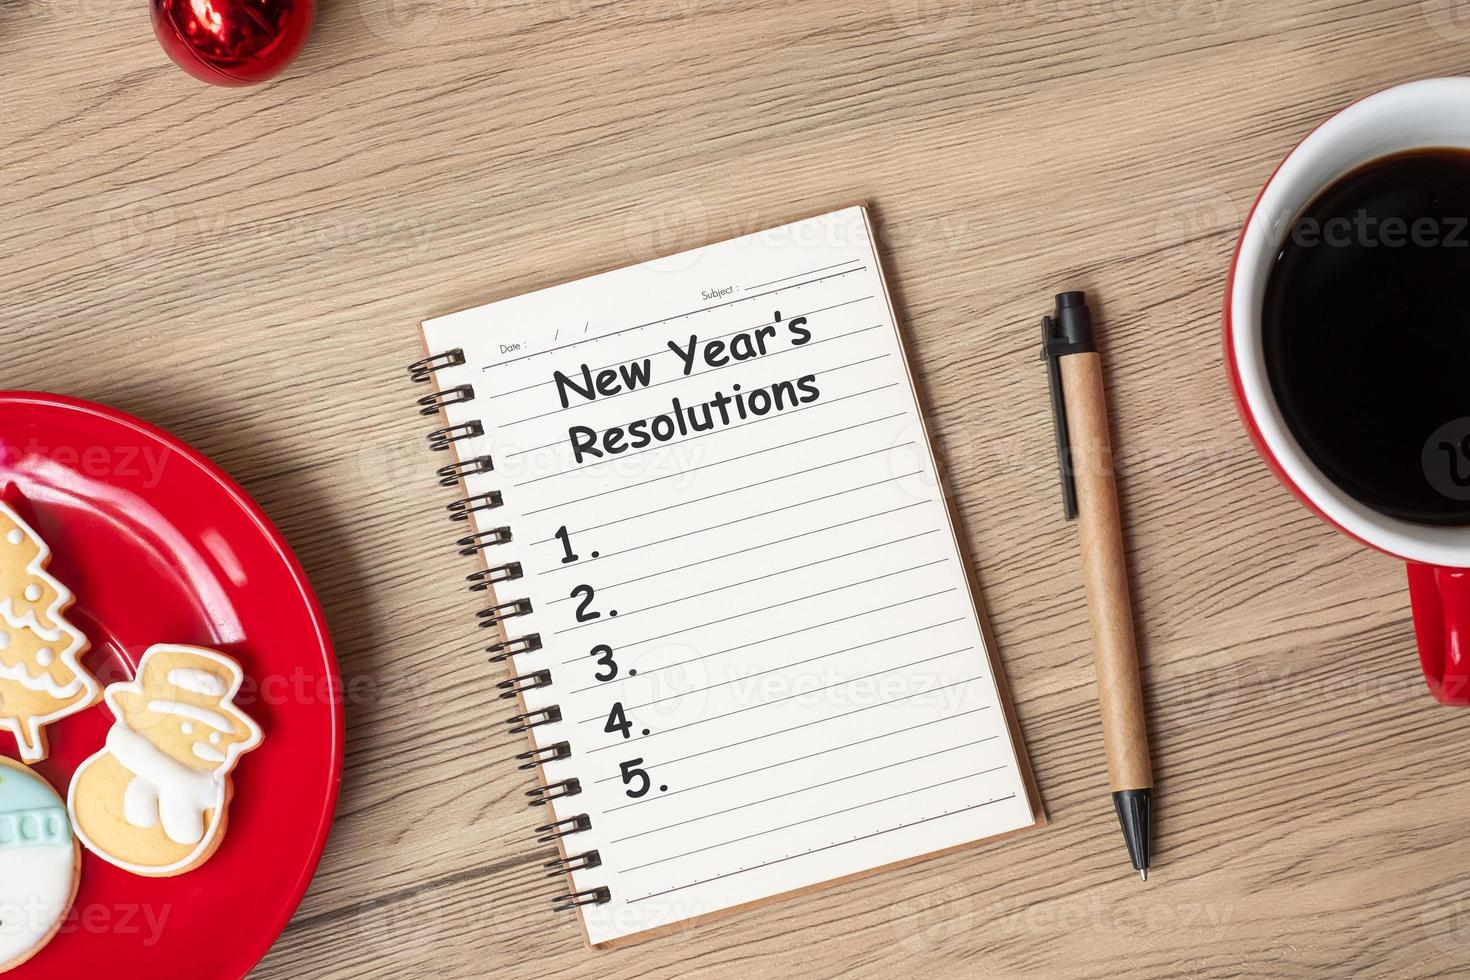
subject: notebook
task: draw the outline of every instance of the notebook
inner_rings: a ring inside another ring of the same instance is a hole
[[[547,874],[561,884],[556,907],[579,914],[587,941],[597,947],[1032,827],[1042,820],[967,562],[940,481],[865,208],[854,207],[424,322],[425,357],[410,373],[433,386],[420,410],[441,418],[429,444],[446,455],[439,481],[462,491],[448,509],[461,528],[460,551],[483,559],[469,586],[484,600],[478,614],[512,732],[525,734],[526,801],[540,813]]]

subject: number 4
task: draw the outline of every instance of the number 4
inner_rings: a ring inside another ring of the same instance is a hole
[[[614,702],[611,709],[604,729],[606,733],[620,732],[624,739],[630,738],[632,723],[627,719],[622,702]]]

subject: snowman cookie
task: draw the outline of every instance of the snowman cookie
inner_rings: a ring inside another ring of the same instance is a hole
[[[57,934],[75,898],[79,882],[80,849],[70,827],[65,806],[53,789],[38,775],[21,764],[0,757],[0,973],[25,963]]]
[[[73,600],[72,594],[46,570],[51,558],[50,549],[34,530],[7,504],[0,502],[0,613],[6,613],[14,622],[30,625],[49,638],[58,638],[64,626],[61,615]]]
[[[144,652],[134,681],[109,685],[104,696],[116,719],[103,748],[77,769],[68,794],[68,809],[78,838],[87,849],[119,868],[142,876],[163,877],[183,874],[207,862],[223,840],[232,790],[230,775],[241,755],[257,747],[263,739],[260,727],[233,703],[244,677],[240,666],[227,656],[206,648],[176,645],[155,645]]]
[[[18,622],[0,607],[0,730],[8,730],[15,736],[23,761],[34,763],[46,757],[48,750],[44,727],[94,705],[100,693],[100,685],[81,664],[79,658],[88,645],[86,639],[58,617],[55,630],[43,634],[34,624]]]

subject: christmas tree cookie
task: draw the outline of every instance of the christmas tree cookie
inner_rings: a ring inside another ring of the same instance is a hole
[[[261,744],[262,729],[233,702],[244,678],[237,662],[215,651],[193,646],[156,645],[145,651],[134,681],[109,685],[104,696],[116,719],[102,750],[85,761],[74,775],[67,801],[73,825],[84,846],[113,865],[141,876],[164,877],[185,873],[207,862],[223,840],[232,790],[230,775],[240,756]]]
[[[80,850],[72,833],[64,803],[48,784],[29,769],[8,759],[0,758],[0,973],[25,963],[57,934],[75,898],[79,882]]]
[[[0,612],[0,728],[15,734],[22,759],[29,763],[40,761],[48,754],[45,726],[90,707],[98,698],[100,686],[78,660],[87,647],[86,638],[58,618],[56,628],[45,635],[34,625],[17,622],[10,613]]]
[[[42,633],[54,638],[65,626],[60,616],[73,600],[73,595],[46,570],[52,556],[49,547],[9,505],[0,501],[0,614],[6,614],[15,622],[32,626]]]

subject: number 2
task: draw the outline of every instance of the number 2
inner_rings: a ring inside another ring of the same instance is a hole
[[[576,610],[576,621],[581,622],[588,622],[600,618],[601,613],[589,610],[596,591],[590,585],[582,584],[571,589],[570,598],[581,598]]]

